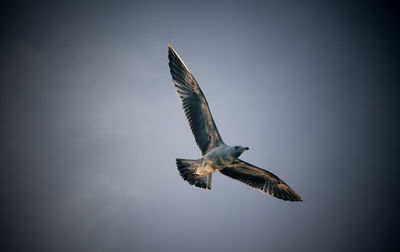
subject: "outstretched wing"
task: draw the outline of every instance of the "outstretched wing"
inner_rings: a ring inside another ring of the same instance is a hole
[[[251,187],[255,188],[265,193],[273,196],[283,200],[294,201],[303,201],[303,199],[291,188],[284,182],[272,173],[252,165],[248,163],[241,160],[237,159],[232,165],[219,171],[222,172],[221,173],[232,178],[240,181]]]
[[[198,146],[203,156],[210,150],[222,142],[221,138],[216,127],[210,111],[205,97],[198,84],[184,63],[172,47],[168,44],[169,52],[168,50],[169,65],[176,92],[181,100],[185,115],[187,119]]]

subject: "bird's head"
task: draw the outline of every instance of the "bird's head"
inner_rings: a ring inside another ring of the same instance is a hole
[[[232,146],[231,152],[232,156],[236,158],[240,156],[244,151],[249,150],[249,148],[248,147],[238,146],[234,146],[233,148]]]

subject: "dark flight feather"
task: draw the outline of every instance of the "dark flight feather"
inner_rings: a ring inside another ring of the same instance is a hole
[[[181,100],[185,115],[187,119],[198,146],[203,156],[210,150],[222,143],[222,140],[216,127],[205,97],[199,86],[193,76],[178,55],[170,45],[169,48],[168,55],[169,61],[169,65],[176,92]]]
[[[237,159],[232,165],[219,171],[229,177],[240,181],[251,187],[258,189],[264,193],[269,194],[280,199],[290,201],[303,201],[303,199],[291,188],[284,182],[277,177],[277,176],[270,172],[257,167],[241,160]]]

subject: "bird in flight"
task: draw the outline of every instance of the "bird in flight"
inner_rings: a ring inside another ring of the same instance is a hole
[[[243,152],[249,149],[248,147],[226,145],[222,140],[215,124],[205,97],[197,82],[187,67],[176,52],[171,45],[168,45],[168,54],[170,71],[176,92],[181,101],[184,112],[197,144],[202,154],[202,158],[196,160],[176,158],[176,162],[178,170],[183,179],[198,187],[211,190],[212,173],[217,171],[231,178],[239,181],[262,192],[283,200],[292,201],[303,201],[302,197],[274,174],[239,159],[238,158]]]

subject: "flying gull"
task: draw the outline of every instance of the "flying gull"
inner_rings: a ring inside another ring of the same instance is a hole
[[[238,158],[248,147],[226,145],[222,140],[213,119],[206,99],[197,82],[187,67],[170,44],[168,54],[170,70],[174,84],[175,90],[181,101],[183,106],[184,112],[201,153],[203,157],[196,160],[176,158],[177,167],[182,178],[191,184],[201,188],[211,189],[212,173],[218,171],[229,177],[240,181],[249,186],[280,199],[290,201],[302,201],[304,200],[290,187],[286,183],[270,172],[257,167],[239,159]]]

